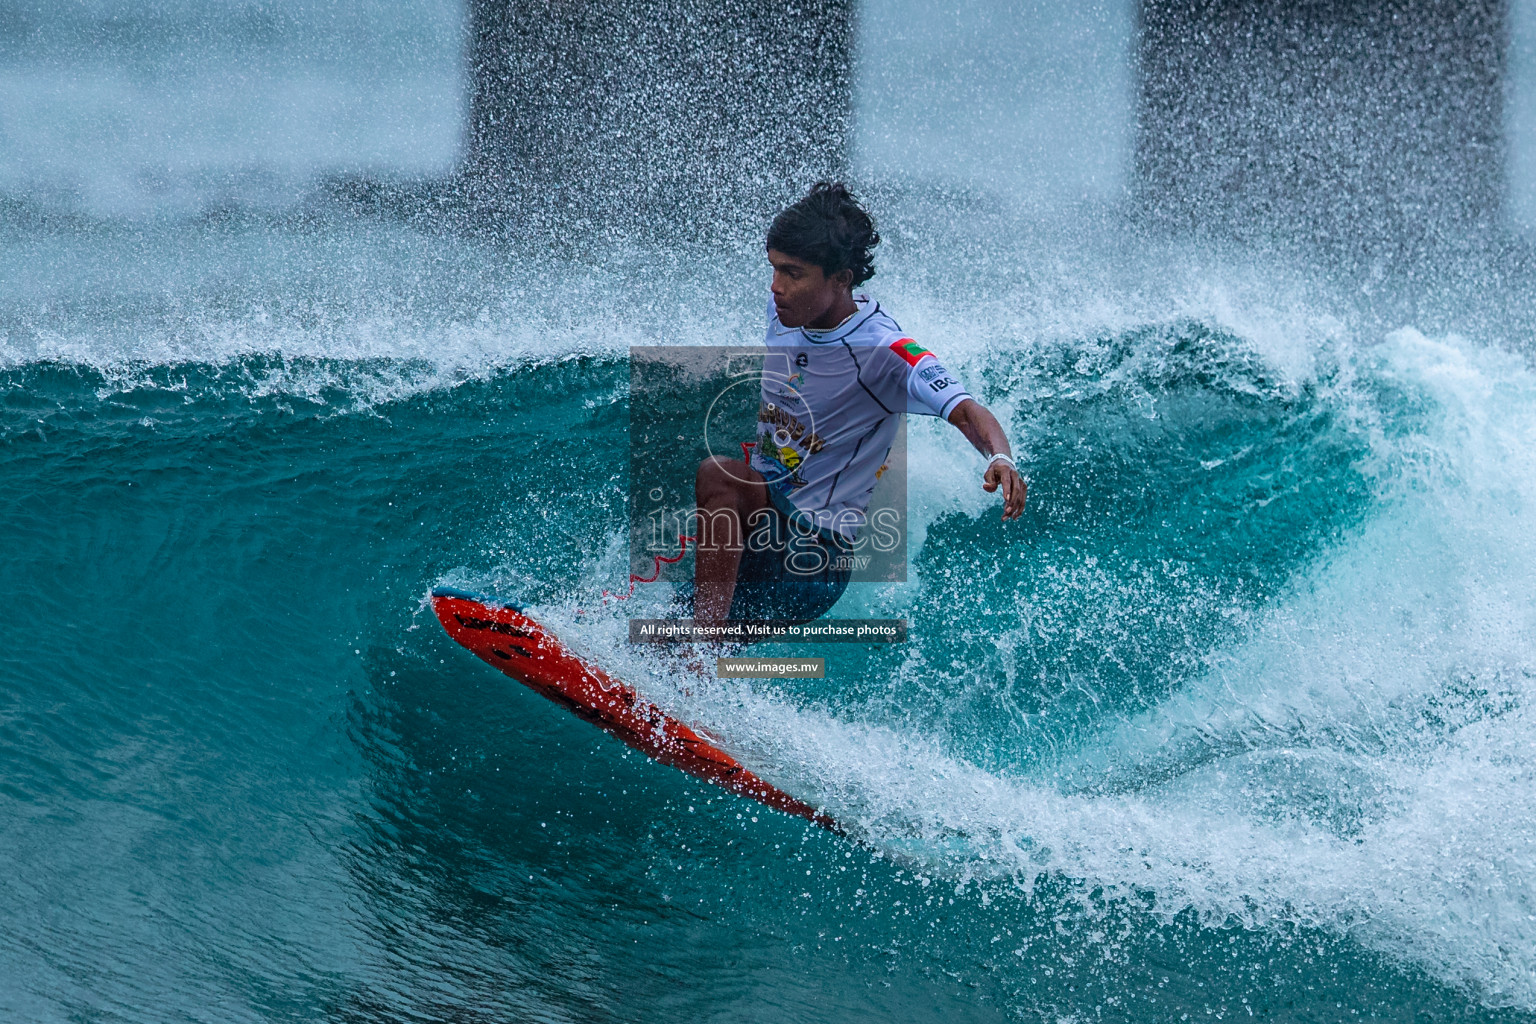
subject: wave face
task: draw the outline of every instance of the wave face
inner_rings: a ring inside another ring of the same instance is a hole
[[[1536,749],[1533,745],[1536,383],[1509,295],[1485,307],[1422,296],[1417,318],[1393,322],[1306,270],[1126,241],[1114,225],[1083,220],[1051,235],[970,207],[890,200],[891,235],[877,294],[1005,420],[1033,484],[1025,520],[1002,525],[961,437],[933,421],[910,427],[911,582],[850,590],[837,614],[908,616],[915,639],[894,650],[830,646],[827,680],[683,686],[622,638],[624,612],[597,599],[623,577],[629,345],[750,342],[761,328],[758,257],[631,250],[516,264],[479,245],[377,224],[53,225],[0,238],[6,280],[0,336],[0,780],[0,978],[7,1019],[439,1019],[665,1020],[1176,1019],[1213,1016],[1529,1019],[1536,1010]],[[586,649],[787,788],[824,804],[851,832],[834,838],[650,763],[469,657],[441,633],[422,599],[442,582],[519,595]]]

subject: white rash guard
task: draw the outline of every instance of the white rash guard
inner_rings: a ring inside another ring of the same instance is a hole
[[[783,327],[770,300],[756,445],[750,464],[768,480],[770,496],[784,514],[810,516],[818,529],[853,542],[864,522],[871,495],[889,454],[903,413],[947,417],[962,400],[972,397],[936,356],[921,347],[867,296],[855,296],[857,311],[844,323],[825,331]]]

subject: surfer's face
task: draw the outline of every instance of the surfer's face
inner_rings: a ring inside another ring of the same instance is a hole
[[[774,249],[768,249],[768,259],[773,269],[771,292],[780,322],[786,327],[814,326],[827,319],[839,307],[848,304],[851,288],[851,272],[846,270],[829,276],[817,265]]]

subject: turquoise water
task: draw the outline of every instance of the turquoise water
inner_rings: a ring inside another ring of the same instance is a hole
[[[717,248],[564,240],[559,252],[509,251],[365,217],[324,200],[326,175],[425,176],[451,169],[460,139],[459,3],[103,1],[0,9],[0,593],[0,1017],[7,1021],[892,1021],[1536,1021],[1536,384],[1530,278],[1517,255],[1342,267],[1212,245],[1141,239],[1110,210],[1128,164],[1127,5],[922,19],[921,5],[863,4],[857,161],[886,239],[870,289],[998,413],[1032,482],[1025,518],[1004,525],[959,434],[930,420],[910,424],[908,582],[851,588],[835,615],[907,617],[913,638],[902,647],[767,648],[828,658],[826,680],[696,682],[624,640],[624,618],[665,609],[664,586],[604,605],[627,576],[629,346],[751,344],[760,337],[765,280],[756,237]],[[443,635],[425,601],[438,584],[516,596],[597,659],[788,791],[822,805],[848,828],[837,837],[654,764],[478,661]]]
[[[931,421],[910,426],[910,581],[851,589],[835,614],[908,616],[915,639],[896,649],[829,646],[827,680],[686,684],[622,638],[625,610],[598,600],[625,577],[628,345],[750,342],[760,330],[762,275],[755,252],[603,251],[541,260],[348,217],[32,222],[0,237],[0,590],[0,1014],[11,1020],[1209,1020],[1531,1020],[1536,1011],[1536,750],[1532,738],[1536,383],[1510,296],[1421,295],[1395,312],[1314,270],[1189,247],[1132,244],[1113,224],[1042,234],[1018,224],[966,234],[969,211],[886,197],[892,240],[873,287],[906,327],[960,371],[1008,426],[1033,485],[1025,519],[1002,525],[960,435]],[[445,637],[423,601],[441,583],[518,596],[597,657],[789,791],[824,804],[850,831],[835,837],[657,766],[479,662]]]

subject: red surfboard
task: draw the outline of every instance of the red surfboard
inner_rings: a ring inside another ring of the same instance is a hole
[[[450,636],[482,659],[547,698],[562,705],[655,760],[786,813],[798,816],[833,831],[841,831],[834,821],[816,809],[759,778],[741,764],[628,687],[570,651],[549,630],[523,612],[520,606],[477,594],[440,587],[431,591],[433,609]]]

